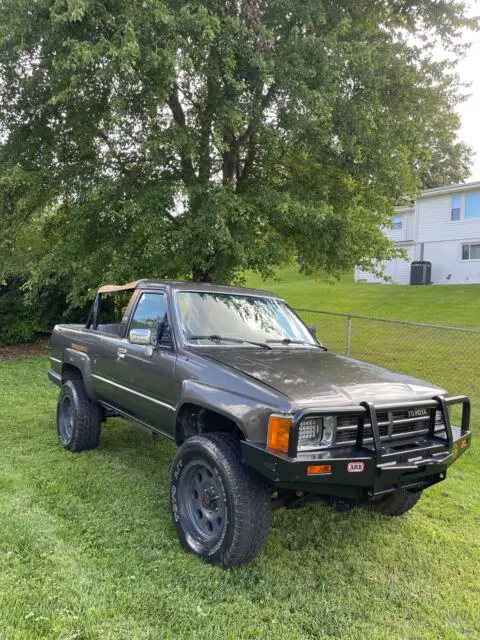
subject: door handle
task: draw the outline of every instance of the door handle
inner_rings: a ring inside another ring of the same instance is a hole
[[[127,349],[123,348],[119,348],[117,351],[117,359],[121,359],[125,358],[126,352],[127,354]]]

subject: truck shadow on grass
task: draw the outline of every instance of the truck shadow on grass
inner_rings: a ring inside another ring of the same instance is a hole
[[[378,536],[382,538],[389,533],[399,536],[410,527],[410,515],[402,518],[389,519],[357,507],[347,512],[338,512],[326,505],[320,503],[299,509],[281,509],[273,511],[270,538],[263,555],[271,550],[276,554],[295,554],[296,562],[303,563],[302,554],[306,565],[310,564],[312,551],[326,557],[334,550],[336,554],[348,551],[360,552],[378,545]],[[177,445],[164,439],[149,436],[140,432],[122,420],[114,420],[104,429],[99,449],[91,454],[124,469],[130,479],[134,479],[138,489],[138,481],[148,483],[157,496],[157,511],[152,516],[152,530],[158,526],[158,519],[169,522],[169,536],[175,541],[175,535],[170,522],[170,510],[168,504],[168,491],[170,468]]]
[[[388,583],[392,573],[401,583],[410,581],[410,572],[423,571],[422,582],[439,580],[430,566],[432,549],[436,549],[444,534],[439,534],[439,517],[444,518],[441,496],[427,493],[412,512],[402,517],[390,518],[359,508],[341,513],[321,503],[300,509],[280,509],[272,513],[271,532],[266,546],[255,563],[234,570],[232,579],[239,588],[247,587],[252,579],[272,585],[279,570],[288,571],[300,576],[313,573],[323,585],[324,578],[319,575],[327,566],[329,575],[334,571],[336,580],[347,581],[353,576],[376,575],[375,579]],[[73,456],[67,453],[68,467],[67,476],[74,473],[79,460],[83,458],[89,467],[95,461],[89,480],[97,485],[99,494],[109,493],[109,508],[103,512],[103,523],[90,522],[93,530],[104,527],[116,533],[108,543],[138,557],[139,567],[145,564],[145,558],[163,556],[163,561],[172,568],[178,563],[186,570],[185,581],[191,571],[199,570],[213,576],[224,574],[220,568],[209,566],[180,548],[172,525],[168,496],[170,468],[176,449],[174,442],[144,434],[121,419],[113,419],[103,429],[100,446],[97,450]],[[141,537],[135,529],[139,522],[142,528]],[[144,543],[146,548],[139,554],[138,547]]]

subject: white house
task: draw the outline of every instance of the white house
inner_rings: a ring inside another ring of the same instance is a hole
[[[413,208],[398,207],[392,220],[393,228],[385,230],[386,235],[407,252],[410,260],[397,259],[384,264],[385,273],[392,278],[393,282],[400,284],[410,284],[410,261],[415,260],[430,261],[432,265],[431,279],[434,284],[455,284],[480,283],[480,181],[426,190],[418,197]],[[355,279],[370,282],[385,282],[372,274],[356,269]]]

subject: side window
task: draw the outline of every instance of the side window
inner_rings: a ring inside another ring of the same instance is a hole
[[[465,195],[465,219],[480,219],[480,193],[476,193],[472,194]]]
[[[167,316],[167,307],[165,294],[161,293],[143,293],[138,303],[131,321],[130,329],[150,329],[153,335],[154,341],[163,344],[171,344],[171,334]]]
[[[451,200],[451,221],[460,221],[461,217],[461,197],[459,196],[453,196]]]
[[[395,230],[401,230],[403,226],[403,220],[402,216],[394,216],[392,222],[392,229]]]
[[[480,244],[462,244],[462,260],[480,260]]]
[[[98,313],[97,328],[98,332],[109,333],[113,335],[118,335],[122,321],[132,295],[132,291],[124,291],[116,293],[101,294],[100,299]]]

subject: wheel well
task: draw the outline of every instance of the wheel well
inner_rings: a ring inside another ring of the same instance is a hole
[[[244,439],[243,433],[235,422],[229,418],[212,410],[193,404],[186,404],[182,406],[176,420],[176,424],[175,439],[178,445],[182,444],[189,437],[202,433],[221,432],[231,433],[240,439]]]
[[[62,383],[64,383],[69,380],[83,380],[82,372],[76,367],[67,363],[63,365],[61,373]]]

